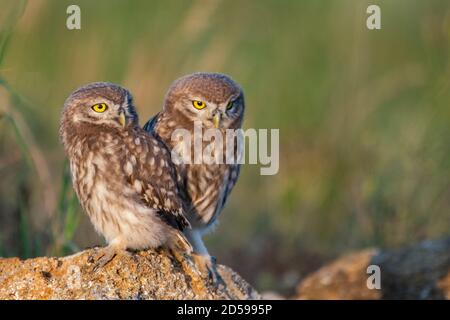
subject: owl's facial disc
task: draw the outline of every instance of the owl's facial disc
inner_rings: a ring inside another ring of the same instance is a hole
[[[190,118],[193,120],[199,120],[207,127],[211,127],[217,129],[222,127],[227,129],[231,123],[240,116],[242,105],[240,95],[233,95],[221,102],[212,102],[207,100],[201,96],[188,96],[184,107],[178,108],[182,110],[187,107],[194,116]]]
[[[92,125],[113,128],[121,130],[138,124],[138,116],[132,101],[133,101],[131,94],[125,89],[115,84],[103,82],[95,82],[82,87],[74,91],[65,101],[63,115],[63,120],[67,123],[78,127],[83,131],[85,125],[92,126]]]
[[[126,126],[127,122],[126,115],[124,108],[120,105],[115,104],[114,102],[106,99],[102,99],[97,101],[94,100],[94,104],[87,108],[83,106],[81,108],[86,111],[80,114],[86,114],[79,120],[84,121],[88,121],[88,122],[122,128]],[[88,101],[85,105],[89,105]]]
[[[217,106],[218,105],[216,105],[212,103],[203,101],[204,100],[197,98],[191,99],[192,101],[192,105],[196,110],[196,111],[201,113],[203,109],[206,109],[206,115],[212,115],[208,117],[210,121],[212,121],[214,128],[219,128],[221,117],[222,117],[221,112]],[[201,116],[206,116],[203,114],[201,114]]]
[[[91,106],[91,110],[90,114],[95,117],[97,123],[102,124],[107,124],[111,125],[115,127],[125,128],[129,124],[134,122],[135,117],[133,112],[134,108],[130,101],[126,101],[120,104],[120,105],[108,100],[103,100],[102,98],[102,102],[98,102]]]
[[[240,116],[241,111],[240,109],[241,107],[239,97],[233,96],[227,100],[221,103],[217,104],[215,109],[211,113],[211,120],[213,127],[217,129],[221,127],[228,128],[231,123],[235,118]]]

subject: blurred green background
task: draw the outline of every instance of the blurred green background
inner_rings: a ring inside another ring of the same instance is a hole
[[[407,0],[385,1],[338,0],[281,1],[269,0],[130,1],[0,0],[0,255],[30,257],[41,255],[63,255],[103,242],[95,233],[74,197],[58,136],[59,117],[64,100],[76,88],[91,81],[108,81],[121,84],[133,92],[142,124],[160,109],[165,91],[173,80],[182,75],[196,71],[210,71],[228,73],[245,89],[247,107],[244,128],[280,128],[280,172],[274,176],[260,176],[258,166],[245,165],[216,232],[206,238],[207,245],[220,262],[231,266],[260,290],[276,290],[289,295],[304,275],[338,254],[370,246],[391,247],[450,234],[450,2],[446,0]],[[382,11],[382,30],[370,31],[366,28],[366,9],[369,4],[379,4]],[[67,30],[66,9],[71,3],[81,6],[81,30]]]

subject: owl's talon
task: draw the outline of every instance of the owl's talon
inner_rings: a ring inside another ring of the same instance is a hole
[[[182,251],[180,251],[174,248],[171,248],[170,251],[172,255],[186,273],[192,276],[196,276],[199,277],[200,275],[197,270],[189,255]]]
[[[94,265],[92,269],[92,272],[97,272],[97,271],[105,266],[114,259],[116,255],[121,254],[125,254],[129,255],[129,253],[124,250],[116,248],[112,246],[108,246],[108,247],[98,249],[98,251],[94,254],[93,254],[88,257],[88,262],[93,263],[94,263]]]
[[[107,265],[115,256],[115,253],[100,253],[96,259],[94,257],[94,265],[92,269],[92,272],[96,272],[100,269]]]
[[[192,255],[194,261],[196,265],[203,277],[209,279],[210,282],[216,286],[223,285],[225,286],[225,283],[217,270],[216,258],[212,256],[208,255],[202,255],[194,253]]]

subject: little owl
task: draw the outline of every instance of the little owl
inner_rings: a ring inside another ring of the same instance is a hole
[[[244,112],[244,97],[241,87],[226,75],[215,73],[195,73],[183,77],[175,81],[171,86],[166,95],[163,110],[150,120],[143,128],[149,132],[155,134],[163,140],[170,150],[175,151],[175,155],[184,158],[177,150],[185,150],[185,145],[180,149],[179,140],[172,138],[172,133],[178,129],[188,130],[191,134],[190,148],[194,149],[194,124],[201,124],[202,129],[214,129],[218,131],[224,146],[226,139],[226,129],[240,129],[242,124]],[[214,260],[209,254],[202,240],[202,236],[213,228],[219,214],[223,208],[228,197],[237,180],[239,173],[239,163],[188,163],[184,162],[176,164],[179,180],[187,210],[186,216],[192,227],[184,231],[187,238],[193,246],[195,260],[200,259],[198,265],[208,267],[208,271],[214,273]],[[233,148],[232,152],[235,160],[237,157],[237,148]],[[203,147],[210,143],[203,140]],[[223,154],[228,151],[224,150]]]
[[[104,265],[117,254],[129,249],[135,250],[163,246],[188,252],[190,247],[181,231],[190,225],[184,214],[183,204],[178,190],[176,170],[166,147],[157,137],[144,131],[138,124],[138,117],[129,92],[120,86],[109,83],[93,83],[80,88],[71,94],[65,103],[60,126],[60,136],[70,163],[73,185],[81,205],[96,229],[106,240],[109,246],[101,250],[96,264],[96,268]]]

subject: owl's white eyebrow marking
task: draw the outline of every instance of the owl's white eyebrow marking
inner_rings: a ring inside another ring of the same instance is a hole
[[[189,99],[192,100],[202,101],[203,102],[208,103],[209,101],[203,97],[199,96],[190,96]]]

